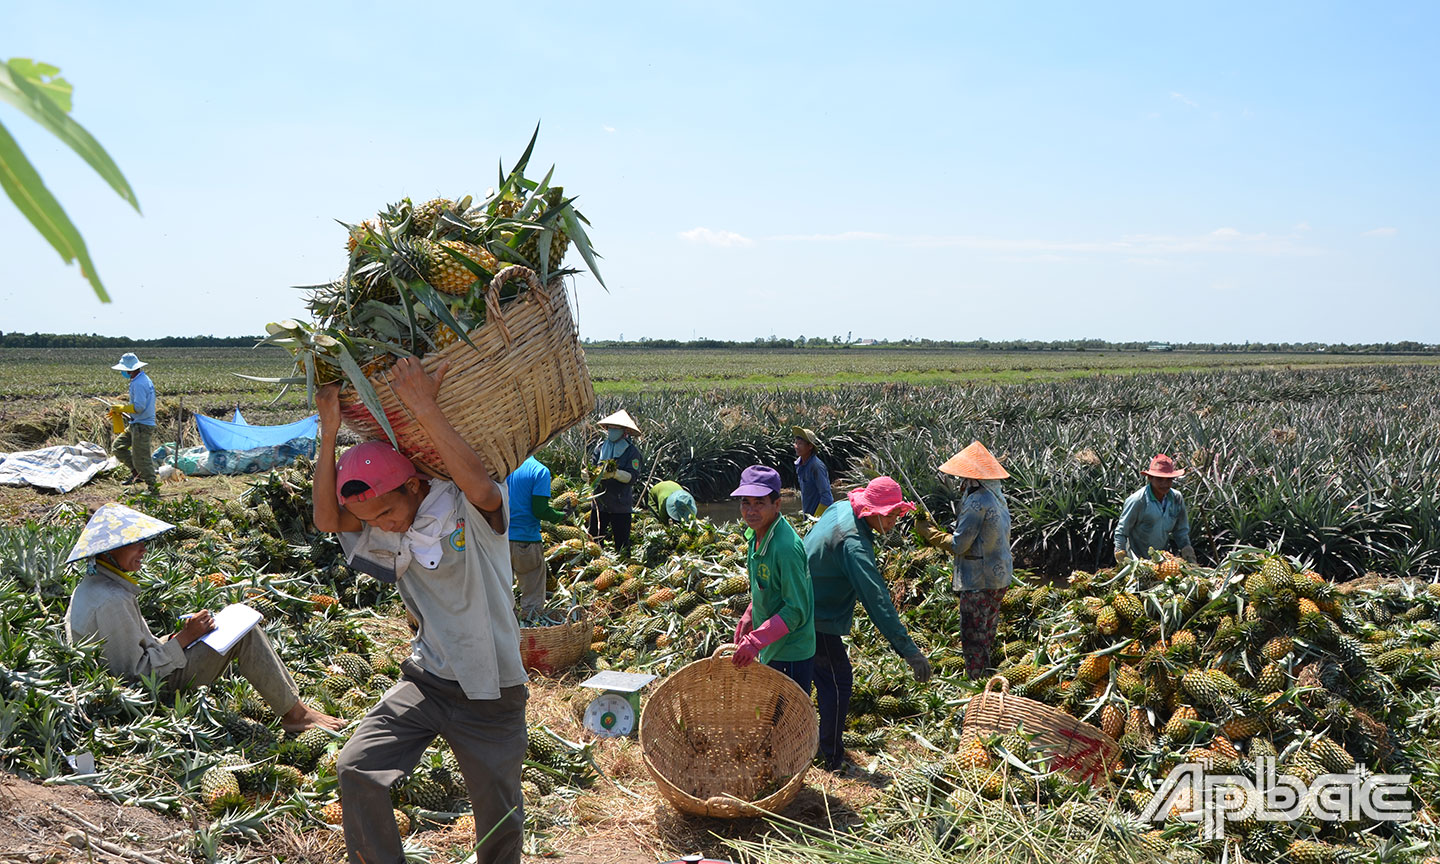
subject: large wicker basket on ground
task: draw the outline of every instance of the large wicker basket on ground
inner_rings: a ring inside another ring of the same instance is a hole
[[[533,670],[545,675],[552,675],[569,669],[579,661],[590,647],[593,626],[591,617],[585,614],[581,607],[575,606],[570,611],[564,624],[542,627],[521,627],[520,632],[520,642],[522,661],[525,669]]]
[[[422,363],[428,373],[445,360],[451,364],[438,397],[439,406],[456,430],[486,461],[497,481],[502,480],[539,448],[591,412],[596,400],[562,280],[556,279],[544,286],[530,269],[513,265],[500,272],[487,288],[486,322],[468,334],[475,348],[460,341],[424,356]],[[441,458],[426,433],[400,402],[383,375],[370,378],[397,439],[398,448],[420,467],[438,476],[446,476]],[[385,432],[351,387],[341,390],[342,420],[364,439],[385,439]],[[505,283],[516,278],[526,280],[529,288],[501,308],[500,292]]]
[[[726,644],[709,657],[687,665],[661,683],[647,701],[642,714],[639,735],[644,761],[664,798],[679,811],[694,815],[727,818],[758,815],[760,810],[774,812],[786,806],[800,790],[818,745],[818,720],[810,698],[787,676],[758,662],[738,669],[729,658],[735,646]]]
[[[1009,680],[997,674],[987,682],[983,692],[973,698],[966,709],[962,731],[979,735],[1011,732],[1021,727],[1025,733],[1034,733],[1033,744],[1048,761],[1051,769],[1064,773],[1077,782],[1086,782],[1098,787],[1107,784],[1110,766],[1116,763],[1120,753],[1118,744],[1101,730],[1057,709],[1034,700],[1009,694]]]

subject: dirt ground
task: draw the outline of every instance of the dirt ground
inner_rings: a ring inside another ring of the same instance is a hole
[[[541,828],[529,838],[528,862],[555,860],[585,864],[651,864],[697,853],[724,860],[732,858],[725,838],[757,839],[772,827],[758,819],[725,820],[691,817],[674,810],[658,793],[634,738],[596,740],[579,724],[576,704],[594,694],[577,685],[594,670],[576,670],[554,679],[532,678],[528,721],[543,724],[571,742],[594,741],[594,759],[603,776],[574,798],[558,793],[544,797],[539,807]],[[71,862],[170,863],[198,860],[186,851],[197,826],[144,809],[120,806],[83,787],[38,784],[0,771],[0,864],[67,864]],[[854,768],[843,777],[812,769],[800,794],[779,815],[812,827],[842,827],[858,820],[857,811],[879,796],[889,776]],[[274,826],[264,841],[221,847],[220,859],[298,864],[344,861],[344,846],[339,830],[312,823]],[[0,487],[0,523],[41,522],[60,505],[92,509],[129,491],[112,478],[102,478],[64,495],[27,488]],[[246,488],[246,478],[191,478],[162,487],[162,497],[188,495],[217,500],[236,497]],[[430,848],[434,862],[460,862],[468,855],[467,837],[445,828],[415,832],[408,839]],[[86,844],[86,836],[115,845],[111,851]]]

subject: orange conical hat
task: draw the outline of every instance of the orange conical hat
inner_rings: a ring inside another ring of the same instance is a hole
[[[977,440],[953,456],[939,467],[940,471],[950,475],[969,479],[986,480],[1002,480],[1010,476],[985,446]]]

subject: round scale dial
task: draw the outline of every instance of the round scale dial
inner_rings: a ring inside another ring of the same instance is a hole
[[[603,693],[590,702],[586,709],[583,720],[584,727],[602,737],[619,737],[628,735],[634,730],[636,719],[633,707],[624,696],[614,693]]]

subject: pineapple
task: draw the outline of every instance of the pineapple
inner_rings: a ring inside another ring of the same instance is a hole
[[[969,744],[960,750],[956,760],[959,767],[962,771],[977,771],[989,768],[991,760],[991,753],[978,738],[972,738]]]
[[[614,586],[617,582],[619,577],[615,570],[611,569],[606,569],[597,577],[594,583],[595,588],[599,591],[604,591]]]
[[[1291,864],[1333,864],[1336,860],[1336,848],[1330,844],[1322,842],[1296,839],[1290,843],[1286,851]]]
[[[1105,605],[1098,612],[1096,616],[1096,626],[1100,633],[1106,635],[1112,635],[1119,631],[1120,623],[1120,617],[1113,606]]]
[[[715,612],[714,608],[708,604],[701,603],[683,619],[685,628],[689,630],[693,629],[702,623],[715,618]]]
[[[333,801],[328,803],[321,808],[321,818],[326,824],[333,825],[341,825],[343,809],[340,801]]]
[[[214,767],[205,771],[201,778],[201,798],[211,813],[217,815],[228,808],[242,805],[244,801],[236,775],[232,771],[219,767]]]
[[[413,208],[409,233],[417,237],[429,237],[434,229],[442,213],[455,208],[455,202],[442,198],[435,198]]]
[[[1188,656],[1199,651],[1198,641],[1194,633],[1188,630],[1180,630],[1171,635],[1169,653],[1176,656]]]
[[[1111,738],[1117,740],[1124,734],[1126,723],[1126,715],[1124,709],[1113,703],[1107,703],[1102,709],[1100,714],[1102,731]]]
[[[289,792],[303,787],[305,783],[305,776],[300,769],[292,765],[278,764],[273,767],[272,774],[276,788],[282,792]]]
[[[1162,560],[1157,568],[1157,575],[1162,579],[1166,579],[1180,575],[1182,571],[1183,560],[1166,551],[1162,554]]]
[[[1262,565],[1261,574],[1264,581],[1272,590],[1278,591],[1282,589],[1293,589],[1292,576],[1294,572],[1289,562],[1281,556],[1271,556]]]
[[[1287,636],[1276,636],[1265,643],[1261,650],[1262,657],[1273,663],[1280,661],[1289,655],[1294,650],[1294,640]]]
[[[369,661],[357,654],[347,652],[337,655],[331,663],[340,669],[342,673],[353,680],[358,684],[364,684],[372,677],[374,671]]]
[[[1085,657],[1079,665],[1076,678],[1087,683],[1093,683],[1101,680],[1109,674],[1110,659],[1108,655],[1091,654]]]
[[[411,831],[412,825],[410,817],[404,811],[394,808],[393,813],[397,829],[402,836],[408,835]]]
[[[339,602],[337,598],[329,595],[318,593],[312,593],[308,598],[311,603],[318,609],[323,610],[336,606]]]
[[[672,602],[676,597],[675,591],[669,587],[665,587],[658,590],[649,595],[644,601],[644,605],[651,610],[655,610],[666,604]]]
[[[1180,684],[1183,690],[1194,700],[1196,704],[1210,706],[1217,704],[1221,698],[1221,690],[1206,672],[1199,670],[1191,670],[1183,674]]]
[[[749,590],[749,582],[748,577],[739,575],[733,575],[722,581],[717,589],[719,594],[723,596],[728,596],[737,595]]]
[[[1272,662],[1263,667],[1256,679],[1256,690],[1267,693],[1284,689],[1286,678],[1284,671],[1277,663]]]
[[[1182,740],[1190,735],[1190,721],[1198,721],[1199,715],[1194,707],[1183,705],[1176,708],[1162,730],[1163,735],[1175,740]]]
[[[498,258],[482,247],[460,241],[446,240],[436,245],[437,258],[428,261],[427,279],[436,289],[452,295],[468,295],[478,279],[482,288],[485,283],[484,277],[477,276],[462,262],[445,250],[451,250],[465,257],[491,275],[501,270]]]
[[[562,541],[578,540],[583,542],[587,537],[585,530],[576,526],[566,525],[557,525],[552,532],[556,538]]]
[[[1119,617],[1126,622],[1130,622],[1142,616],[1144,612],[1143,604],[1134,594],[1117,593],[1111,603]]]
[[[1311,751],[1327,772],[1332,773],[1344,773],[1350,771],[1355,765],[1355,761],[1343,746],[1324,736],[1319,736],[1311,741]]]
[[[1232,719],[1221,726],[1221,731],[1227,738],[1235,740],[1246,740],[1259,734],[1265,730],[1265,723],[1261,718],[1254,716],[1240,716]]]

